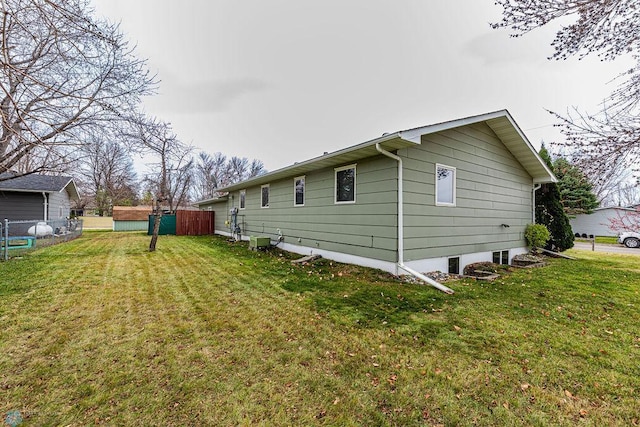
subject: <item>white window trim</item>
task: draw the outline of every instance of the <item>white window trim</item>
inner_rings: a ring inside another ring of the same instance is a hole
[[[294,178],[293,181],[293,201],[294,207],[301,207],[305,206],[306,200],[306,177],[304,174],[303,176],[299,176]],[[298,180],[303,180],[304,184],[303,185],[303,203],[301,204],[296,204],[297,200],[296,195],[297,197],[296,188],[296,181]]]
[[[344,166],[338,168],[334,168],[334,204],[355,204],[357,195],[357,170],[356,168],[357,164],[353,164]],[[354,169],[354,197],[353,201],[337,201],[337,173],[348,169]]]
[[[457,168],[450,166],[436,163],[435,168],[435,192],[434,197],[436,206],[452,207],[456,207],[457,195]],[[453,177],[453,203],[439,202],[438,199],[438,169],[440,168],[452,170],[454,174]]]
[[[266,184],[261,186],[260,196],[260,200],[261,208],[269,208],[270,204],[270,198],[271,200],[270,193],[270,184]],[[263,204],[263,188],[268,188],[268,203],[265,207]]]
[[[510,257],[511,259],[511,254],[509,250],[507,249],[503,249],[505,250],[495,251],[500,253],[500,265],[509,265]],[[503,264],[503,255],[506,251],[507,255],[507,260],[506,264]]]
[[[239,191],[239,209],[242,210],[246,209],[246,189],[244,189]],[[244,196],[244,207],[242,204],[243,194]]]

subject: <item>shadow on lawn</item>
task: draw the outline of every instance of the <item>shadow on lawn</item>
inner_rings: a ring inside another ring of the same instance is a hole
[[[403,283],[390,274],[375,270],[321,260],[312,265],[296,267],[291,275],[282,284],[283,289],[307,296],[316,310],[329,314],[336,321],[366,328],[376,328],[380,327],[393,328],[416,322],[416,316],[431,318],[432,322],[421,322],[425,328],[433,323],[433,329],[430,334],[438,332],[441,321],[443,309],[452,297],[427,286]]]
[[[419,331],[421,335],[434,336],[442,332],[442,325],[446,316],[446,308],[454,297],[458,300],[462,297],[447,295],[429,286],[404,283],[391,274],[378,270],[321,259],[306,265],[295,265],[290,262],[301,255],[275,249],[254,252],[249,251],[245,243],[233,243],[220,239],[209,239],[210,244],[223,250],[227,257],[237,264],[253,265],[255,270],[269,276],[271,282],[292,293],[303,295],[317,312],[326,314],[337,324],[347,325],[364,328],[397,329],[409,324],[412,330]]]

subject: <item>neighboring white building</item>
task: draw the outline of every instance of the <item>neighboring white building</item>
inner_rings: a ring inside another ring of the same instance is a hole
[[[640,216],[640,211],[631,207],[608,207],[595,209],[592,214],[580,214],[569,220],[574,234],[601,236],[617,236],[622,230],[615,228],[614,223],[630,216]]]

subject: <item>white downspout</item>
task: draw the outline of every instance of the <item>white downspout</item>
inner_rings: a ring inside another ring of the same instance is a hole
[[[404,238],[403,225],[403,166],[402,159],[398,156],[391,153],[383,149],[378,142],[376,144],[376,150],[382,154],[397,161],[398,163],[398,184],[397,188],[398,196],[397,202],[398,208],[397,233],[398,267],[423,281],[428,284],[448,294],[454,294],[453,290],[414,270],[408,267],[404,263],[404,247],[403,242]]]
[[[535,192],[539,189],[541,188],[542,184],[534,184],[532,192],[532,224],[535,224],[536,222],[535,216],[536,202]]]
[[[48,200],[46,192],[42,192],[42,193],[44,200],[44,221],[47,221],[48,219]]]

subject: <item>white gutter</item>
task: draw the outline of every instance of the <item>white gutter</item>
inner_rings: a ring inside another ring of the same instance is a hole
[[[255,185],[263,184],[291,176],[298,176],[303,175],[311,170],[317,169],[320,162],[330,161],[330,165],[321,166],[326,167],[337,166],[342,164],[353,163],[355,158],[362,158],[357,155],[354,158],[352,153],[375,146],[376,144],[385,142],[400,138],[406,141],[416,143],[405,136],[405,131],[401,137],[401,132],[397,132],[392,134],[387,134],[372,140],[353,146],[307,160],[301,162],[297,162],[292,165],[251,178],[223,187],[217,189],[218,192],[231,192]],[[202,203],[202,201],[198,201],[195,203]],[[347,157],[340,157],[346,155]]]
[[[535,213],[536,205],[536,201],[535,192],[539,189],[541,188],[542,184],[534,184],[532,191],[532,223],[535,224],[536,222]]]
[[[42,193],[44,200],[44,221],[47,221],[48,219],[48,201],[46,192],[43,191]]]
[[[402,159],[398,156],[391,153],[385,150],[380,146],[380,142],[376,142],[375,146],[377,151],[384,155],[397,161],[398,163],[398,186],[397,190],[398,194],[397,205],[398,205],[397,236],[397,242],[398,259],[397,266],[403,270],[418,278],[428,284],[448,294],[454,294],[453,290],[410,268],[404,264],[404,246],[403,242],[404,238],[403,225],[403,166]]]

